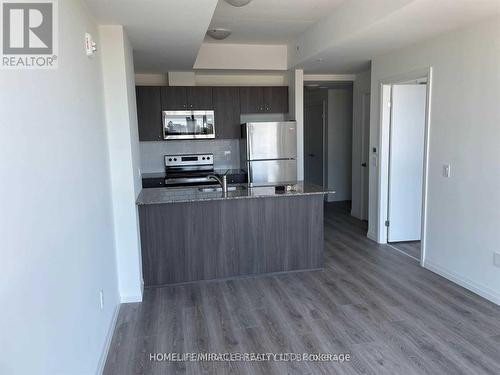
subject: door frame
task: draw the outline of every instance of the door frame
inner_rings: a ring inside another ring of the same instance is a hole
[[[365,106],[367,102],[371,106],[371,93],[369,92],[362,93],[361,132],[360,142],[361,152],[361,163],[366,162],[366,167],[359,166],[360,172],[360,216],[362,220],[369,220],[369,197],[365,206],[364,200],[365,194],[369,194],[369,178],[370,156],[370,142],[369,138],[370,126],[370,108],[368,108],[368,113],[365,113]],[[368,117],[368,126],[366,129],[364,122],[366,114]],[[365,179],[365,167],[367,170],[367,175]],[[367,145],[364,140],[368,138]],[[369,134],[365,134],[367,130]]]
[[[386,78],[379,81],[379,89],[380,101],[379,105],[380,113],[380,123],[378,147],[379,154],[377,166],[378,173],[377,188],[378,191],[377,196],[378,201],[377,210],[378,225],[377,232],[377,242],[387,244],[387,228],[385,225],[388,213],[389,175],[389,155],[390,139],[391,111],[389,104],[391,100],[392,93],[391,86],[397,84],[406,83],[413,80],[426,79],[427,85],[424,145],[423,186],[421,232],[421,248],[420,265],[424,268],[426,255],[427,219],[427,208],[429,161],[429,142],[431,119],[432,79],[432,67],[429,67]]]

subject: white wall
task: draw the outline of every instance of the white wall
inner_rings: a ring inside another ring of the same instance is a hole
[[[141,86],[161,86],[168,85],[168,78],[167,74],[141,74],[137,73],[139,74],[135,74],[135,84]]]
[[[140,154],[139,148],[133,60],[131,47],[122,26],[100,26],[100,31],[102,47],[102,64],[104,83],[107,128],[109,144],[109,151],[116,245],[120,295],[122,302],[142,301],[142,280],[140,246],[140,240],[137,208],[135,202],[141,189]]]
[[[199,71],[193,71],[194,77],[194,85],[199,86],[286,86],[288,83],[288,72],[266,72],[244,71],[239,72],[229,71],[219,71],[215,72]],[[167,74],[135,74],[136,84],[142,86],[160,86],[168,84]],[[171,85],[179,85],[179,83],[171,83]],[[193,82],[188,82],[188,85],[193,85]]]
[[[213,43],[203,43],[199,51],[194,67],[196,69],[214,69],[218,70],[222,69],[243,70],[279,70],[286,71],[288,67],[287,64],[287,45],[265,45]]]
[[[289,88],[289,112],[287,120],[295,120],[297,123],[297,180],[304,180],[304,128],[303,124],[304,120],[304,73],[302,69],[289,70],[288,84]]]
[[[363,96],[368,93],[370,93],[371,77],[371,71],[370,70],[357,74],[353,86],[353,114],[352,121],[353,125],[352,134],[352,204],[351,213],[353,216],[361,219],[362,214],[361,211],[361,177],[362,169],[361,165],[362,161],[362,148],[363,104]]]
[[[195,78],[196,82],[196,85],[205,86],[287,86],[288,73],[276,71],[274,72],[218,72],[214,73],[202,72],[196,72]]]
[[[386,55],[374,58],[372,62],[371,131],[370,141],[372,147],[379,147],[379,130],[380,80],[432,66],[433,71],[429,149],[427,236],[425,266],[467,287],[500,304],[500,268],[493,266],[493,250],[500,251],[500,175],[499,171],[500,159],[500,74],[500,18],[497,17],[480,23]],[[370,232],[376,234],[381,224],[377,219],[378,198],[377,181],[379,172],[370,165]],[[443,164],[451,163],[452,177],[448,179],[442,176]]]
[[[328,90],[327,152],[327,187],[336,193],[328,196],[328,201],[346,201],[351,200],[352,170],[352,89],[332,89]]]
[[[59,1],[59,68],[54,70],[20,70],[0,71],[0,177],[0,206],[0,301],[0,374],[92,374],[96,372],[119,299],[115,260],[109,166],[101,71],[100,52],[92,59],[85,55],[83,43],[85,32],[91,32],[99,44],[98,29],[81,0]],[[104,309],[100,311],[99,292],[104,291]]]
[[[170,86],[195,86],[195,72],[191,71],[169,71],[168,74],[168,82]]]

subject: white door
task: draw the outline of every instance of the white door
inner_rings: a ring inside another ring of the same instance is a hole
[[[390,144],[389,175],[388,242],[421,240],[421,226],[423,179],[424,146],[425,130],[426,96],[426,85],[409,84],[411,85],[396,85],[392,87]]]

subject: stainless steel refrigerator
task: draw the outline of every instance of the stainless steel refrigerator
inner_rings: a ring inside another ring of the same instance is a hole
[[[263,186],[276,185],[282,183],[294,183],[297,179],[297,133],[295,121],[287,121],[285,122],[254,122],[242,124],[242,137],[240,143],[240,157],[241,167],[248,175],[248,179],[250,186]]]

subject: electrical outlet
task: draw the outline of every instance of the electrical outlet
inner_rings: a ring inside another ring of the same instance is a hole
[[[103,310],[104,308],[104,294],[103,290],[100,290],[99,293],[100,309]]]
[[[451,176],[451,166],[450,164],[447,164],[443,165],[443,177],[448,178],[452,177]]]
[[[494,252],[494,265],[498,267],[500,267],[500,252]]]

